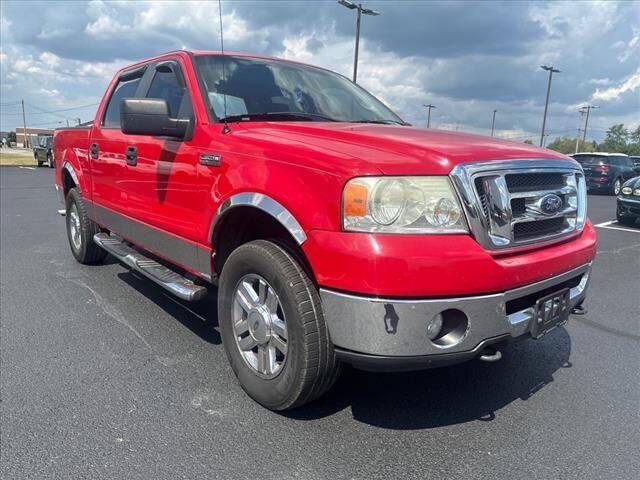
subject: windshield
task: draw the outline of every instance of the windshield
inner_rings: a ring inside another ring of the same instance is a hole
[[[225,118],[225,100],[227,119],[247,121],[256,120],[299,120],[387,123],[404,124],[401,119],[377,99],[360,87],[340,75],[318,68],[282,61],[242,57],[205,55],[196,57],[196,64],[206,91],[206,99],[217,119]]]

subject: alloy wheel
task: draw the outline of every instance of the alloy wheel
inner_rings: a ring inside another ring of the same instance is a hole
[[[288,348],[287,339],[288,335],[285,317],[280,301],[273,287],[262,277],[256,274],[248,274],[241,278],[235,289],[232,307],[232,319],[234,336],[241,355],[247,365],[260,376],[267,378],[274,378],[281,372],[286,362]]]
[[[79,251],[81,247],[81,231],[80,220],[78,211],[76,203],[72,203],[69,213],[69,217],[70,235],[72,243],[76,251]]]

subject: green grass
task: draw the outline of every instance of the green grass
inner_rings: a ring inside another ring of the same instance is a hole
[[[33,155],[27,155],[22,153],[18,153],[12,152],[7,149],[0,149],[0,166],[29,166],[33,167],[37,165],[36,164]]]

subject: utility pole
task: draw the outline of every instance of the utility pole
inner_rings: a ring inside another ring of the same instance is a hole
[[[354,60],[353,75],[353,82],[356,83],[357,77],[358,60],[359,50],[359,42],[360,34],[361,18],[362,14],[374,16],[380,15],[380,12],[365,8],[363,6],[361,3],[356,4],[348,0],[338,0],[338,3],[352,10],[357,9],[356,29],[355,50]]]
[[[585,144],[588,125],[590,110],[599,108],[600,107],[596,106],[589,104],[581,108],[581,112],[586,112],[586,116],[584,129],[583,134],[583,145]]]
[[[543,120],[541,135],[540,140],[540,145],[542,148],[544,141],[545,130],[546,124],[546,120],[550,95],[552,77],[553,73],[560,73],[560,70],[556,69],[552,66],[546,66],[544,65],[540,68],[549,72],[548,83]]]
[[[431,110],[436,108],[436,106],[431,104],[422,105],[428,109],[427,122],[427,128],[430,128],[430,122],[431,114]]]
[[[579,149],[580,137],[582,130],[580,127],[582,123],[582,117],[584,114],[584,112],[581,107],[578,111],[579,111],[580,115],[579,124],[577,132],[576,140],[575,153],[578,153]]]
[[[22,98],[21,103],[22,108],[23,126],[23,132],[24,136],[23,145],[24,148],[28,148],[29,144],[27,137],[26,121],[25,108],[24,101]]]
[[[498,110],[494,109],[493,114],[492,124],[491,131],[491,135],[493,138],[494,134],[495,120],[497,111]]]

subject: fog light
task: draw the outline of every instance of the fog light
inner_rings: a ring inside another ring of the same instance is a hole
[[[440,333],[442,329],[443,323],[443,319],[442,314],[439,314],[434,317],[431,320],[428,324],[427,329],[427,335],[430,340],[436,339]]]

